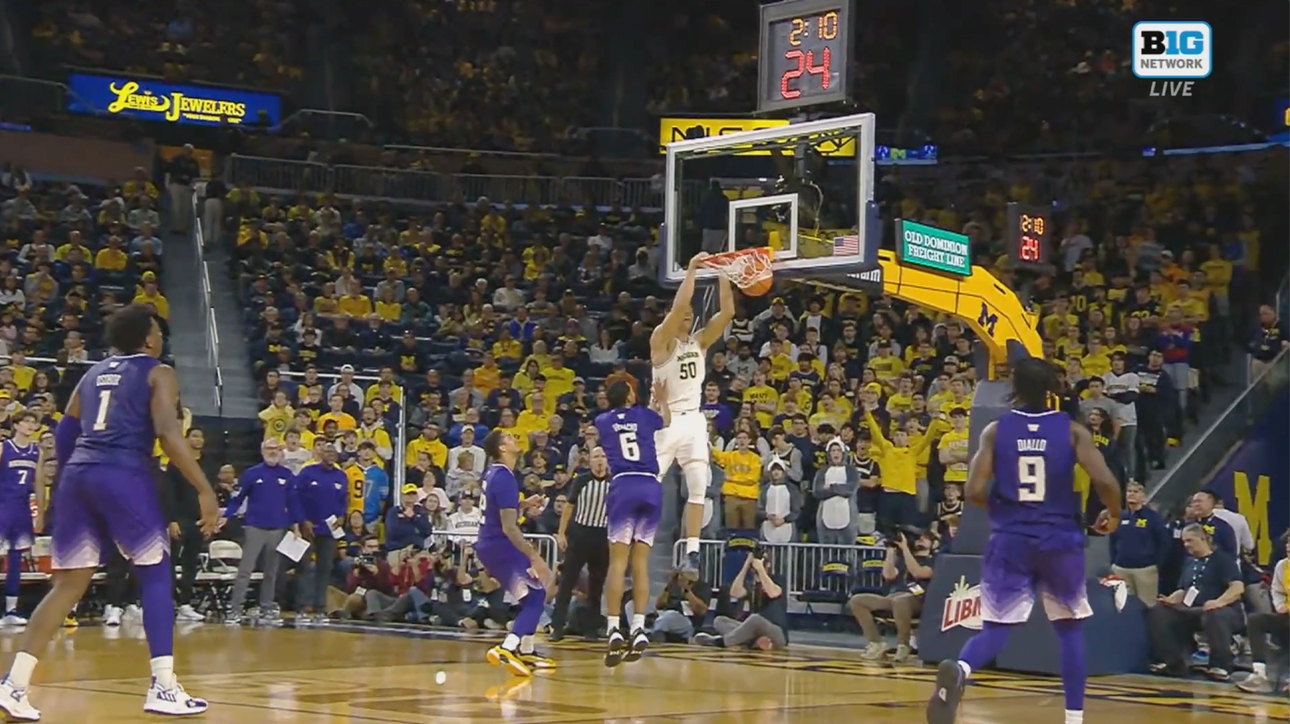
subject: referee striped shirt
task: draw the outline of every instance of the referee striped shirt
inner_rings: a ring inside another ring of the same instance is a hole
[[[573,483],[568,497],[569,503],[575,506],[572,522],[584,526],[598,528],[607,528],[606,497],[610,482],[608,477],[598,478],[589,472],[577,477]]]

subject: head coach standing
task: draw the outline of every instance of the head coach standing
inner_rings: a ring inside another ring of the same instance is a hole
[[[589,581],[587,602],[596,621],[599,621],[602,593],[608,569],[607,516],[605,503],[610,481],[610,471],[605,453],[600,447],[591,452],[590,471],[580,476],[571,484],[567,504],[561,516],[557,536],[557,543],[565,556],[559,579],[559,584],[553,609],[551,641],[563,639],[571,596],[584,566],[588,569]]]

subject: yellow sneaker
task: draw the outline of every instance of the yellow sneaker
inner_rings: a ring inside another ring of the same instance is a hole
[[[517,653],[509,651],[498,645],[489,649],[486,655],[486,660],[491,664],[505,669],[514,676],[525,677],[531,677],[533,672]]]
[[[73,629],[78,627],[79,623],[75,615],[68,615],[63,622],[62,627],[68,629]]]
[[[556,663],[553,659],[534,653],[525,654],[521,653],[519,656],[522,662],[534,671],[549,670],[556,668]]]

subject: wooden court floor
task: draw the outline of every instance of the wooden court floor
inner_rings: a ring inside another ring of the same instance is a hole
[[[659,646],[640,662],[609,670],[600,663],[600,645],[563,642],[547,650],[561,665],[555,672],[521,684],[482,661],[485,650],[496,638],[430,637],[331,630],[231,629],[209,624],[181,629],[176,640],[177,670],[189,693],[209,699],[212,708],[198,720],[222,724],[386,724],[467,724],[475,722],[518,724],[822,724],[828,722],[862,722],[866,724],[920,724],[934,671],[929,667],[877,666],[860,662],[853,652],[808,647],[772,654],[680,646]],[[148,680],[145,645],[138,626],[112,630],[88,626],[62,635],[42,658],[31,697],[48,722],[123,724],[151,719],[142,713],[143,692]],[[1250,696],[1227,686],[1136,677],[1091,680],[1087,708],[1089,724],[1136,724],[1153,718],[1190,724],[1248,724],[1288,720],[1290,707],[1284,696]],[[986,673],[974,676],[961,719],[968,724],[1040,724],[1063,721],[1059,681]],[[0,635],[6,667],[18,639],[13,633]],[[435,683],[439,671],[445,674],[444,684]]]

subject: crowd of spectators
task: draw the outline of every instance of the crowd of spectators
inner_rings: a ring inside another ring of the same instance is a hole
[[[231,84],[287,91],[298,90],[302,76],[304,40],[300,4],[270,0],[255,0],[226,7],[187,0],[172,0],[127,6],[106,2],[65,1],[36,4],[39,14],[32,32],[37,60],[47,71],[60,76],[66,65],[161,77],[171,80]]]
[[[612,67],[622,63],[610,48],[626,30],[606,8],[503,0],[420,0],[375,6],[341,6],[339,16],[321,17],[304,5],[262,0],[224,9],[182,0],[125,9],[98,2],[42,2],[33,32],[41,64],[57,76],[66,64],[173,79],[235,84],[284,91],[301,107],[311,107],[302,78],[307,61],[306,30],[333,33],[344,50],[331,56],[346,110],[367,114],[385,140],[451,147],[528,151],[564,149],[579,128],[613,126],[605,81]],[[1129,65],[1131,27],[1139,20],[1204,14],[1205,4],[1097,0],[1040,4],[994,0],[927,20],[919,5],[887,1],[858,9],[851,82],[858,107],[937,141],[947,153],[1007,153],[1106,149],[1111,144],[1136,145],[1153,122],[1168,117],[1130,103],[1146,92]],[[641,75],[610,82],[641,85],[650,116],[747,112],[756,106],[758,29],[756,9],[726,4],[700,7],[669,1],[654,5],[645,16],[643,58],[628,65]],[[1215,79],[1186,111],[1191,115],[1232,109],[1243,78],[1225,76],[1236,62],[1220,62]],[[1262,49],[1252,74],[1265,73],[1270,81],[1254,86],[1283,87],[1285,43]],[[1223,37],[1239,37],[1245,16],[1213,19]],[[933,114],[910,107],[912,90],[936,101]],[[942,56],[934,73],[919,58],[931,53]],[[952,23],[954,32],[924,29]],[[652,121],[637,129],[652,137]],[[357,125],[341,135],[364,134]]]
[[[367,33],[354,39],[357,48],[352,58],[356,77],[363,78],[363,86],[357,89],[358,107],[371,110],[385,127],[397,128],[402,138],[431,140],[437,146],[515,150],[548,149],[576,127],[595,125],[603,90],[598,52],[604,40],[599,7],[581,5],[559,13],[560,5],[488,0],[420,0],[364,9]]]
[[[143,168],[123,183],[109,182],[104,187],[34,182],[23,168],[6,164],[0,175],[0,220],[3,224],[3,249],[0,258],[0,353],[9,363],[0,373],[11,413],[15,404],[48,404],[50,412],[61,410],[87,362],[102,358],[105,351],[101,336],[104,318],[123,304],[142,301],[153,306],[164,333],[168,331],[169,304],[161,288],[164,272],[160,222],[155,206],[160,191]]]

